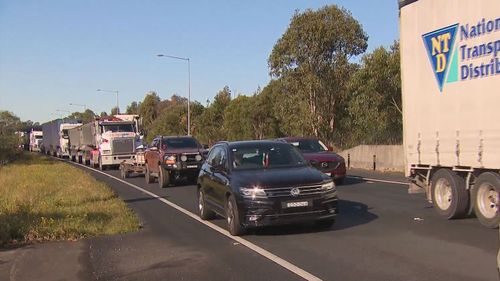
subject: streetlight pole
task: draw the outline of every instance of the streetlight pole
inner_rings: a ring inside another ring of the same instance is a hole
[[[116,95],[116,102],[117,114],[121,113],[120,112],[119,107],[119,99],[118,97],[119,91],[115,90],[109,90],[97,89],[97,91],[102,92],[115,93]]]
[[[189,136],[191,135],[190,124],[190,107],[191,87],[190,68],[190,59],[188,58],[186,58],[174,56],[162,54],[158,54],[157,56],[159,57],[163,57],[187,61],[188,69],[188,95],[187,114],[187,135]]]
[[[85,112],[87,108],[87,105],[83,104],[69,103],[69,105],[74,106],[78,106],[83,107],[83,108]]]

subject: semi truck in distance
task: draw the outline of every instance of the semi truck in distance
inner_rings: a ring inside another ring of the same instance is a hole
[[[135,156],[136,147],[142,144],[142,142],[139,131],[139,124],[140,120],[138,115],[116,115],[105,117],[96,117],[93,121],[69,130],[70,152],[71,159],[103,170],[110,166],[118,166],[122,162],[126,160],[133,160]]]
[[[81,125],[80,121],[73,119],[58,119],[42,124],[43,143],[43,149],[46,154],[54,156],[61,158],[65,157],[69,157],[69,151],[68,140],[69,142],[68,130]]]
[[[41,146],[43,138],[43,131],[39,131],[31,129],[29,136],[29,151],[36,152],[40,152],[41,150]]]
[[[437,212],[446,219],[460,218],[474,213],[480,223],[487,227],[494,228],[500,223],[499,202],[500,180],[500,124],[498,118],[500,99],[500,0],[465,1],[445,0],[400,0],[400,41],[402,85],[404,150],[407,169],[406,174],[411,180],[410,193],[424,191]]]

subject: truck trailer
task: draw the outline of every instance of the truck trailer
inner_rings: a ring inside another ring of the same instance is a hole
[[[43,140],[43,149],[46,154],[58,157],[60,158],[65,157],[69,157],[69,149],[68,142],[69,138],[68,134],[68,130],[76,127],[81,125],[80,121],[73,119],[58,119],[42,124]]]
[[[406,165],[406,175],[411,181],[409,193],[425,191],[428,201],[433,203],[435,210],[446,219],[461,218],[474,213],[483,226],[497,228],[500,221],[499,208],[500,174],[500,123],[497,118],[500,101],[500,0],[467,1],[445,0],[400,0],[399,4],[400,12],[400,38],[403,116],[403,141]]]
[[[101,170],[111,166],[117,166],[125,160],[133,160],[135,156],[136,147],[140,145],[141,141],[139,133],[139,115],[115,115],[106,117],[98,117],[91,122],[69,130],[70,150],[71,159],[95,167],[99,167]]]

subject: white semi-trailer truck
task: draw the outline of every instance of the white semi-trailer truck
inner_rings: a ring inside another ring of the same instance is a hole
[[[500,174],[500,123],[498,118],[500,101],[500,0],[467,1],[463,0],[431,0],[403,1],[399,2],[400,10],[400,36],[405,159],[407,167],[406,174],[411,180],[410,193],[423,189],[439,214],[448,219],[464,217],[473,212],[482,224],[488,227],[497,227],[500,221],[499,208]]]
[[[135,148],[142,143],[139,133],[139,115],[115,115],[106,117],[98,118],[91,122],[69,130],[70,147],[72,160],[77,160],[81,163],[90,164],[91,166],[98,167],[102,170],[110,166],[117,166],[125,160],[133,160],[135,156]]]
[[[43,131],[39,131],[31,129],[29,136],[29,150],[33,152],[40,152],[41,150],[41,145],[43,138]]]
[[[69,157],[68,134],[68,130],[76,127],[82,125],[79,121],[72,119],[58,119],[42,124],[43,140],[43,148],[46,154],[62,158],[63,157]]]

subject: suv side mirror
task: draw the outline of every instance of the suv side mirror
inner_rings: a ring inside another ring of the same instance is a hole
[[[328,151],[332,152],[333,151],[333,147],[332,146],[328,146]]]
[[[201,145],[203,146],[203,149],[209,149],[209,146],[206,144]]]

